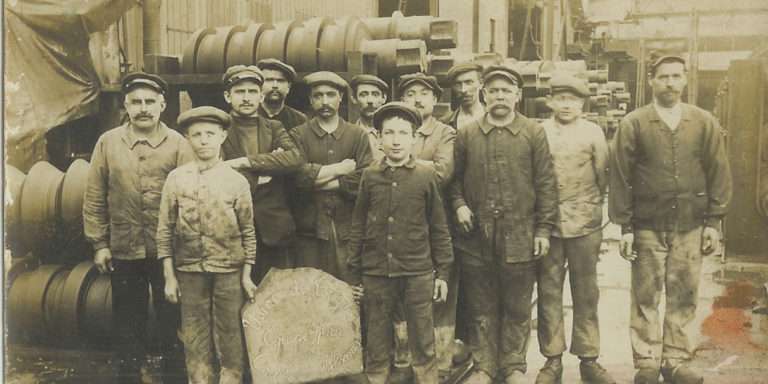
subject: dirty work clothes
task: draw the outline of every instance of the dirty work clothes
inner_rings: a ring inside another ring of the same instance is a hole
[[[630,336],[636,367],[659,367],[662,361],[670,361],[672,366],[693,357],[694,345],[689,339],[685,329],[695,317],[702,261],[701,246],[702,226],[691,230],[679,232],[666,232],[643,230],[635,230],[634,247],[638,254],[637,259],[632,263],[631,284]],[[659,319],[659,305],[662,292],[666,294],[666,306],[662,333]]]
[[[147,354],[157,354],[168,360],[177,341],[176,334],[180,321],[178,307],[167,302],[164,298],[165,281],[162,269],[162,263],[153,257],[137,260],[129,260],[113,259],[114,270],[110,273],[112,291],[112,305],[114,316],[115,335],[114,347],[121,362],[120,373],[121,382],[134,383],[139,381],[139,366]],[[150,327],[149,311],[150,289],[155,316]]]
[[[732,195],[732,180],[721,129],[713,115],[695,106],[682,103],[682,116],[677,128],[673,130],[664,123],[653,105],[648,105],[631,112],[622,120],[613,145],[610,182],[609,213],[612,221],[622,226],[623,232],[631,232],[633,228],[660,231],[688,231],[704,224],[715,227],[725,214]]]
[[[455,245],[475,260],[475,264],[489,263],[494,259],[484,259],[483,254],[490,257],[493,253],[481,252],[494,230],[495,222],[502,223],[505,230],[497,240],[503,244],[503,260],[507,262],[525,262],[535,259],[533,252],[534,235],[547,238],[557,223],[558,209],[557,186],[547,139],[543,128],[533,121],[517,113],[514,119],[508,126],[496,127],[488,123],[485,117],[464,126],[458,132],[455,144],[455,177],[448,190],[453,212],[465,205],[474,213],[476,230],[469,234],[456,233]]]
[[[420,384],[438,384],[438,379],[435,352],[433,321],[432,297],[434,286],[433,273],[427,273],[423,275],[394,277],[362,275],[362,283],[365,294],[363,300],[366,322],[365,371],[370,384],[385,384],[389,382],[393,334],[393,316],[398,304],[404,303],[405,316],[408,326],[408,338],[413,359],[414,382]]]
[[[594,123],[580,119],[566,126],[561,125],[552,117],[542,123],[546,133],[557,179],[559,210],[559,222],[553,232],[553,236],[568,238],[586,236],[601,228],[603,213],[603,197],[608,181],[608,146],[602,129]]]
[[[129,260],[143,259],[156,253],[155,239],[162,188],[169,172],[194,158],[191,148],[184,137],[161,123],[156,132],[146,139],[140,139],[133,133],[129,122],[101,135],[96,144],[92,155],[83,209],[85,236],[95,249],[109,248],[114,259]]]
[[[536,277],[536,261],[516,263],[497,262],[478,266],[465,264],[461,266],[461,281],[466,297],[467,323],[467,345],[472,354],[476,368],[502,380],[516,369],[523,372],[527,371],[526,356],[531,328],[531,304],[533,289]],[[459,251],[460,257],[465,255],[464,251]]]
[[[307,116],[303,113],[287,105],[284,105],[280,112],[274,115],[270,115],[260,103],[258,110],[258,115],[267,119],[279,121],[282,124],[286,131],[290,131],[296,127],[307,122],[308,120]]]
[[[429,117],[416,131],[412,152],[417,159],[429,161],[437,172],[439,179],[440,187],[447,185],[453,175],[454,166],[453,155],[456,132],[453,128],[441,122],[433,117]]]
[[[191,162],[180,167],[170,173],[163,189],[157,236],[159,260],[172,256],[176,269],[192,272],[232,272],[240,269],[244,263],[254,264],[256,257],[256,240],[253,222],[253,210],[249,184],[241,174],[220,161],[209,168],[201,169],[197,162]]]
[[[442,373],[449,373],[452,366],[454,341],[456,337],[455,326],[459,284],[459,264],[454,262],[447,279],[448,287],[448,296],[446,302],[442,302],[434,303],[435,344],[438,370]]]
[[[563,312],[563,286],[566,272],[568,272],[573,303],[573,324],[571,340],[571,353],[580,357],[598,357],[600,344],[598,313],[599,293],[596,268],[603,233],[598,230],[588,235],[563,239],[556,237],[550,238],[551,245],[549,253],[538,261],[537,271],[538,275],[537,287],[538,293],[538,324],[537,329],[540,351],[544,356],[551,357],[562,354],[566,349],[565,332]]]
[[[182,317],[180,335],[184,345],[189,383],[198,384],[218,383],[223,384],[241,384],[245,358],[245,349],[241,325],[240,311],[244,303],[244,296],[241,284],[241,272],[218,273],[204,272],[190,272],[176,271],[181,294],[180,303]]]

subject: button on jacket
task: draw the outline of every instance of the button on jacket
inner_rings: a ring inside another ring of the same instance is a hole
[[[148,256],[155,257],[156,252],[155,239],[162,188],[169,172],[193,158],[187,139],[161,122],[156,133],[147,139],[140,139],[131,132],[131,126],[127,123],[104,133],[98,140],[92,155],[83,209],[85,236],[95,249],[110,248],[113,258],[127,260],[143,259]]]
[[[453,174],[454,163],[453,158],[453,151],[456,132],[453,128],[432,117],[425,121],[423,125],[417,129],[413,149],[413,154],[419,159],[432,161],[439,178],[439,182],[441,186],[447,185]]]
[[[339,125],[334,132],[328,133],[319,126],[316,118],[294,129],[291,133],[306,161],[295,176],[296,192],[292,203],[298,234],[313,236],[322,240],[331,240],[331,226],[335,226],[338,238],[342,240],[348,240],[349,225],[357,193],[362,170],[371,164],[372,158],[368,134],[363,128],[339,118]],[[314,183],[322,166],[340,162],[345,159],[354,159],[358,168],[354,172],[339,178],[340,188],[334,191],[316,191]]]
[[[475,216],[474,229],[470,234],[456,233],[456,245],[471,256],[481,257],[481,241],[490,241],[494,233],[496,221],[501,221],[505,230],[503,238],[506,262],[523,262],[533,260],[533,243],[534,235],[548,238],[558,221],[558,202],[556,182],[550,153],[544,129],[533,121],[518,113],[509,125],[502,127],[495,127],[486,122],[485,117],[471,122],[458,130],[455,146],[455,175],[449,191],[453,210],[467,205]]]
[[[157,234],[158,258],[174,257],[174,266],[183,271],[233,272],[237,270],[245,263],[254,264],[256,255],[256,240],[253,222],[253,209],[249,184],[245,177],[221,162],[207,169],[200,169],[196,162],[191,162],[180,167],[170,173],[163,189]]]
[[[558,187],[560,221],[553,234],[558,237],[569,238],[584,236],[601,229],[603,214],[603,197],[608,181],[608,146],[602,129],[594,123],[581,119],[567,126],[561,126],[552,118],[543,122],[553,160]]]
[[[644,106],[627,115],[622,121],[613,143],[609,201],[609,214],[612,221],[622,226],[624,232],[640,229],[660,231],[686,231],[705,224],[715,226],[726,212],[732,193],[731,173],[725,151],[721,129],[712,115],[694,105],[682,104],[682,116],[678,127],[672,131],[660,118],[653,105]]]
[[[293,140],[278,121],[268,120],[259,116],[249,118],[232,115],[232,126],[222,147],[222,155],[225,160],[243,157],[250,159],[251,167],[241,171],[251,185],[251,192],[254,204],[255,223],[259,238],[264,244],[272,246],[283,244],[291,239],[296,227],[288,203],[287,183],[286,176],[297,172],[303,162],[301,155]],[[269,176],[273,179],[269,183],[258,184],[258,176]],[[276,153],[271,153],[279,147],[284,151]]]
[[[394,277],[418,275],[436,271],[438,279],[447,280],[453,258],[450,234],[448,229],[436,171],[429,166],[422,164],[412,159],[402,167],[389,167],[384,158],[363,171],[357,202],[354,209],[352,226],[350,230],[349,263],[351,274],[354,278],[366,275]]]

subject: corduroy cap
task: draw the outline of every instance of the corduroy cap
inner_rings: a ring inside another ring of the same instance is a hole
[[[522,88],[523,84],[523,78],[518,72],[513,69],[506,66],[500,65],[491,65],[484,70],[483,75],[483,82],[487,81],[492,78],[498,76],[503,77],[508,80],[514,84],[519,88]]]
[[[583,98],[590,97],[590,92],[586,82],[582,79],[570,74],[562,73],[557,73],[550,80],[551,92],[553,95],[562,92],[571,92]]]
[[[225,87],[228,88],[241,81],[246,80],[251,80],[261,85],[263,84],[264,78],[262,73],[258,66],[250,65],[235,65],[228,68],[222,78]]]
[[[436,77],[417,72],[401,76],[398,85],[398,93],[402,96],[407,87],[411,85],[416,83],[420,83],[431,89],[437,98],[439,99],[442,93],[442,89],[439,85]]]
[[[362,74],[354,76],[351,80],[350,85],[355,93],[358,86],[362,84],[367,84],[377,86],[385,95],[389,93],[389,88],[388,84],[378,77],[373,75],[367,74]]]
[[[345,80],[337,74],[333,72],[327,71],[319,71],[317,72],[311,73],[305,76],[304,80],[307,85],[311,87],[324,84],[337,88],[340,92],[344,92],[348,89],[349,85],[346,80]]]
[[[647,71],[652,74],[655,73],[656,69],[663,63],[676,62],[682,63],[685,68],[686,62],[684,58],[678,55],[665,55],[659,57],[651,63]]]
[[[231,118],[229,114],[218,108],[210,106],[202,106],[200,107],[192,108],[180,114],[177,119],[177,124],[180,129],[185,130],[192,124],[198,122],[209,122],[221,125],[224,130],[227,130],[231,124]]]
[[[457,64],[451,67],[447,73],[446,77],[452,81],[455,81],[456,77],[464,73],[471,71],[476,71],[482,74],[483,68],[480,64],[473,62],[462,62],[464,63]]]
[[[128,74],[122,79],[121,84],[123,93],[127,93],[134,88],[143,86],[150,88],[162,94],[167,92],[168,85],[160,76],[153,74],[142,72],[133,72]]]
[[[422,121],[421,114],[415,109],[406,103],[400,102],[391,102],[383,105],[374,112],[373,119],[373,125],[379,132],[382,128],[382,124],[385,119],[392,116],[399,116],[409,121],[413,124],[414,130],[422,125]]]
[[[295,81],[297,74],[295,70],[292,66],[281,61],[273,58],[266,58],[258,61],[256,65],[259,68],[263,70],[268,69],[281,71],[289,82],[293,83]]]

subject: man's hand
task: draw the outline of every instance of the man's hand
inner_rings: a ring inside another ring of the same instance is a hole
[[[253,303],[255,301],[255,297],[257,288],[257,286],[252,280],[249,273],[248,275],[243,275],[241,279],[242,286],[244,290],[248,300]]]
[[[94,255],[94,263],[97,267],[98,271],[103,274],[111,272],[115,269],[112,264],[112,259],[111,250],[108,248],[103,248],[96,251]]]
[[[633,249],[634,237],[634,233],[624,233],[620,241],[620,255],[628,261],[634,261],[637,257],[637,252]]]
[[[248,158],[246,157],[239,157],[241,158],[237,158],[224,161],[224,165],[225,164],[232,168],[237,170],[250,167],[250,162]]]
[[[550,243],[549,238],[541,237],[534,237],[534,255],[543,257],[547,255],[549,251],[550,247]]]
[[[173,304],[177,304],[181,295],[177,280],[175,276],[165,276],[165,283],[164,292],[166,300]]]
[[[714,253],[719,250],[720,246],[720,234],[717,228],[706,226],[702,230],[701,246],[701,250],[704,255],[708,255]]]
[[[351,289],[352,287],[353,298],[355,302],[355,303],[359,304],[364,295],[364,290],[362,286],[363,285],[350,285]]]
[[[270,153],[279,153],[284,152],[284,149],[280,147],[279,147],[275,149]]]
[[[351,173],[355,171],[357,166],[356,161],[352,159],[345,159],[340,162],[335,164],[335,172],[337,176],[341,177]]]
[[[436,302],[446,302],[448,295],[448,285],[446,281],[438,278],[435,279],[433,299]]]
[[[469,233],[473,227],[473,214],[471,210],[466,206],[462,206],[456,210],[457,220],[460,227],[465,233]]]

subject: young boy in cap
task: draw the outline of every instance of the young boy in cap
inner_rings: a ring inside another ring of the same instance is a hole
[[[165,278],[165,298],[172,303],[180,302],[182,318],[180,335],[184,344],[189,383],[210,383],[217,377],[219,383],[241,383],[244,359],[244,346],[241,328],[240,310],[244,302],[243,291],[252,300],[256,287],[249,276],[256,257],[256,239],[253,221],[253,210],[249,184],[245,177],[224,164],[220,158],[220,149],[231,121],[229,114],[216,108],[207,106],[190,109],[178,117],[178,125],[186,134],[195,155],[196,160],[171,171],[163,188],[157,235],[158,259],[162,260]]]
[[[382,105],[386,102],[389,91],[389,86],[381,79],[373,75],[363,74],[353,77],[350,84],[352,91],[352,101],[357,104],[360,111],[360,118],[357,123],[361,127],[368,131],[371,148],[374,161],[381,159],[384,155],[381,149],[380,140],[380,133],[373,125],[372,121],[374,112]]]
[[[386,156],[363,172],[350,228],[349,257],[350,283],[358,286],[362,281],[364,309],[366,314],[366,374],[371,384],[383,384],[389,381],[393,335],[392,320],[398,305],[403,305],[408,328],[410,348],[413,356],[413,367],[416,383],[435,384],[439,381],[435,353],[432,301],[444,302],[448,294],[447,280],[453,259],[451,244],[437,174],[434,168],[417,162],[411,152],[417,127],[421,125],[421,114],[405,104],[396,102],[384,105],[376,111],[373,121],[382,134],[382,148]]]
[[[596,270],[602,238],[603,198],[608,180],[607,166],[608,160],[608,146],[601,127],[582,118],[583,103],[590,95],[585,81],[568,74],[556,74],[550,81],[552,93],[547,102],[554,115],[542,123],[547,137],[558,183],[559,211],[559,222],[552,231],[549,255],[539,260],[537,272],[538,306],[538,338],[541,353],[547,358],[546,365],[538,372],[536,384],[559,383],[562,379],[563,369],[561,358],[566,348],[563,312],[563,287],[566,271],[569,272],[573,305],[573,325],[570,351],[581,359],[580,371],[583,382],[598,384],[615,383],[610,376],[597,362],[600,350],[598,307],[599,293]]]

